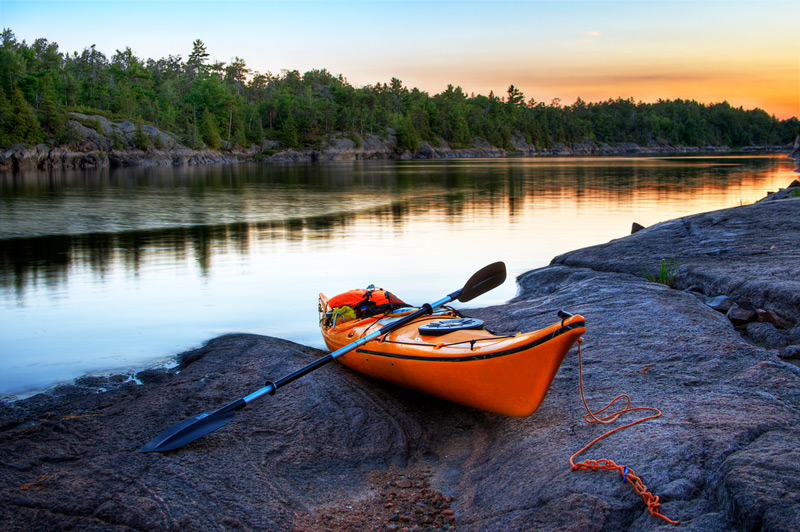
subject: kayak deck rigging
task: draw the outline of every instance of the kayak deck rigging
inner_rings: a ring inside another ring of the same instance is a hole
[[[558,322],[537,331],[499,336],[486,329],[481,321],[465,317],[455,309],[444,307],[434,313],[418,317],[410,322],[370,340],[338,359],[344,365],[362,374],[464,405],[506,415],[522,417],[534,412],[544,398],[566,354],[585,330],[584,317],[563,314]],[[388,309],[382,314],[341,322],[331,318],[340,311],[330,307],[328,298],[320,293],[319,307],[321,331],[327,345],[332,351],[368,335],[416,310],[412,308]]]

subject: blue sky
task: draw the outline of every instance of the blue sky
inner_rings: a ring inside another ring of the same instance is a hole
[[[511,82],[536,101],[571,103],[579,96],[590,102],[619,97],[650,101],[660,98],[688,98],[710,103],[723,100],[748,108],[759,107],[781,117],[800,115],[800,2],[787,0],[603,1],[365,1],[359,2],[171,0],[41,1],[0,0],[0,24],[30,43],[39,36],[58,43],[62,52],[80,51],[93,44],[108,57],[129,46],[139,58],[158,58],[176,54],[186,58],[195,39],[203,40],[212,59],[228,63],[236,56],[243,58],[249,68],[263,73],[323,68],[346,77],[355,87],[387,81],[393,76],[432,94],[444,91],[448,83],[462,86],[466,92],[504,94]]]

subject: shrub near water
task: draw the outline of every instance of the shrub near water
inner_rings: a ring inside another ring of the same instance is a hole
[[[643,274],[646,279],[650,281],[659,283],[667,286],[672,287],[677,270],[677,267],[674,259],[662,259],[657,270],[652,271],[646,265],[643,270]]]
[[[137,148],[144,151],[150,147],[151,141],[148,135],[144,131],[141,125],[137,125],[134,136],[134,143]]]

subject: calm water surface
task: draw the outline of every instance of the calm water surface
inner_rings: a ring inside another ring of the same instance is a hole
[[[247,332],[277,336],[322,348],[316,317],[317,293],[333,294],[372,283],[387,288],[413,305],[435,300],[456,289],[479,267],[504,259],[510,272],[505,285],[470,303],[470,307],[501,303],[515,296],[514,276],[545,265],[559,253],[629,235],[632,221],[647,225],[689,214],[753,202],[796,179],[794,164],[784,155],[645,158],[568,158],[398,162],[392,161],[298,165],[246,164],[230,166],[108,170],[0,175],[0,394],[23,394],[91,372],[130,371],[159,362],[225,332]]]

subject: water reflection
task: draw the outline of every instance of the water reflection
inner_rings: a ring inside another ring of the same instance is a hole
[[[577,210],[602,208],[625,209],[637,205],[679,203],[692,196],[693,212],[722,206],[716,197],[741,188],[740,204],[753,187],[758,198],[772,186],[776,172],[789,172],[790,166],[773,157],[678,157],[662,159],[642,158],[544,159],[538,160],[345,163],[302,165],[240,165],[203,167],[107,169],[96,171],[39,172],[0,176],[0,287],[13,290],[20,299],[28,287],[55,286],[67,283],[70,270],[89,268],[99,279],[117,266],[135,274],[143,264],[156,259],[181,264],[190,258],[196,262],[198,275],[208,275],[216,250],[225,249],[247,256],[253,241],[322,241],[347,236],[353,226],[389,226],[400,232],[410,217],[426,216],[451,225],[479,211],[495,222],[498,214],[512,223],[527,212],[569,203]]]
[[[633,221],[646,225],[687,214],[752,202],[796,178],[786,156],[762,157],[623,158],[377,162],[129,169],[0,175],[0,393],[25,391],[91,371],[141,366],[228,331],[270,334],[321,347],[315,319],[316,294],[321,290],[330,294],[374,282],[417,304],[458,288],[467,275],[493,260],[505,260],[512,276],[548,263],[555,254],[626,235]],[[514,296],[514,282],[508,282],[475,304],[497,304]]]
[[[393,205],[415,197],[446,194],[455,214],[473,197],[486,201],[507,203],[513,216],[523,198],[570,195],[578,202],[600,196],[624,198],[634,192],[663,191],[673,195],[715,186],[729,187],[774,164],[771,158],[709,159],[642,159],[562,159],[538,160],[342,163],[306,165],[241,165],[206,167],[108,169],[97,171],[74,171],[0,176],[0,238],[41,236],[51,234],[133,231],[181,226],[214,225],[300,219]]]
[[[187,259],[195,260],[199,275],[207,275],[212,265],[214,255],[222,249],[233,250],[240,255],[248,255],[253,239],[262,242],[280,240],[298,242],[330,239],[335,234],[346,234],[348,227],[362,223],[400,227],[411,210],[407,204],[394,204],[353,214],[341,213],[288,219],[271,222],[237,223],[208,226],[194,226],[109,233],[94,233],[71,235],[54,235],[0,240],[0,287],[15,289],[18,298],[23,296],[26,286],[34,287],[41,283],[51,287],[67,282],[70,270],[79,269],[85,266],[101,279],[112,268],[119,266],[130,272],[137,273],[142,265],[158,260],[165,260],[177,264],[185,263]],[[448,207],[446,215],[451,217],[457,214]]]
[[[136,273],[143,263],[157,258],[182,263],[191,255],[201,275],[206,275],[213,262],[214,250],[231,248],[243,256],[249,252],[251,240],[323,240],[347,233],[348,227],[361,225],[402,227],[410,216],[425,214],[453,224],[468,211],[486,212],[491,218],[502,210],[512,221],[530,206],[536,207],[547,201],[574,202],[577,207],[595,208],[598,202],[626,205],[646,196],[651,201],[677,197],[718,186],[726,189],[747,178],[747,171],[726,159],[722,164],[700,159],[675,160],[628,159],[622,160],[582,160],[544,164],[494,164],[481,161],[456,164],[305,165],[280,167],[261,165],[168,169],[159,168],[19,176],[3,181],[4,234],[32,234],[66,228],[79,234],[59,234],[0,240],[0,285],[14,288],[21,298],[26,286],[64,284],[71,268],[84,265],[101,278],[114,264]],[[747,160],[755,171],[768,160]],[[729,169],[735,166],[739,179],[731,183]],[[178,227],[129,229],[174,224]],[[218,223],[230,219],[253,220],[267,220]],[[303,218],[293,213],[313,212]],[[709,175],[710,166],[719,176]]]

